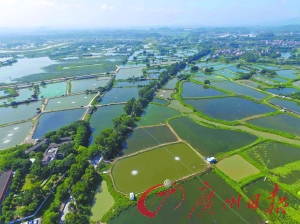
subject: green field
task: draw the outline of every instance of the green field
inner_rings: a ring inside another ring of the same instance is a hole
[[[182,117],[171,120],[169,123],[180,138],[191,144],[197,151],[204,156],[211,156],[237,149],[243,147],[252,143],[257,140],[257,137],[246,133],[230,130],[219,129],[209,128],[201,125],[197,123],[191,119],[187,117]]]
[[[238,181],[248,176],[259,173],[261,171],[255,167],[239,155],[233,155],[232,157],[226,158],[217,163],[216,166],[224,173],[232,179],[236,181]]]
[[[168,119],[172,117],[179,116],[180,114],[179,112],[173,109],[167,107],[155,105],[153,104],[149,104],[148,106],[143,113],[143,114],[138,124],[138,126],[150,126],[154,125],[165,124]]]
[[[250,149],[245,152],[244,153],[256,162],[263,166],[268,168],[269,169],[273,169],[277,167],[282,166],[286,164],[294,162],[298,160],[299,160],[300,154],[300,148],[294,147],[295,146],[286,145],[281,143],[268,141],[260,144]]]
[[[135,192],[136,193],[144,191],[150,187],[163,182],[166,179],[175,180],[201,171],[206,168],[206,163],[189,147],[183,143],[179,143],[175,144],[169,145],[126,158],[118,160],[112,168],[112,175],[117,189],[125,193]]]
[[[268,215],[269,220],[272,221],[276,221],[275,223],[285,224],[294,223],[292,224],[300,223],[300,200],[295,197],[292,195],[280,189],[280,187],[279,186],[278,196],[276,200],[275,198],[275,210],[274,210],[272,215]],[[270,206],[270,200],[267,199],[270,197],[270,191],[271,193],[274,189],[274,183],[268,180],[264,181],[264,177],[244,187],[243,190],[245,193],[249,198],[257,194],[260,194],[259,208],[263,210],[263,211],[269,208]],[[287,196],[286,202],[290,205],[289,206],[285,208],[286,212],[286,215],[280,214],[282,213],[276,214],[276,209],[278,206],[279,201],[277,200],[282,197]]]
[[[183,202],[179,208],[175,210],[174,209],[181,201],[181,192],[177,187],[175,193],[168,198],[166,200],[156,216],[153,218],[149,218],[142,215],[138,210],[136,206],[133,206],[121,212],[119,216],[110,222],[112,224],[122,224],[126,223],[135,224],[170,224],[168,223],[177,224],[192,224],[196,223],[213,224],[217,223],[220,224],[225,224],[234,223],[241,224],[245,223],[252,224],[259,224],[263,223],[261,218],[253,209],[248,209],[247,204],[242,198],[241,201],[240,208],[236,209],[235,205],[231,210],[228,206],[224,211],[222,202],[231,197],[237,198],[238,193],[234,190],[222,179],[214,173],[208,173],[180,184],[184,190],[186,195]],[[187,217],[200,196],[205,193],[210,193],[210,191],[201,191],[200,188],[204,187],[202,180],[206,180],[215,192],[216,197],[213,199],[214,203],[211,210],[201,212],[201,205],[199,205],[189,219]],[[145,204],[150,211],[155,211],[163,199],[163,198],[156,195],[148,197]],[[213,216],[209,211],[214,211]],[[199,219],[198,214],[203,214]]]
[[[93,221],[99,221],[102,217],[114,204],[114,200],[110,193],[109,193],[106,181],[103,180],[102,182],[97,189],[96,192],[93,202],[92,206],[91,211],[90,219]]]
[[[150,127],[134,129],[134,131],[128,135],[128,138],[124,144],[124,149],[123,151],[125,155],[131,154],[143,149],[149,148],[155,146],[166,143],[171,142],[175,142],[178,140],[175,136],[171,131],[168,126],[153,126],[155,127]]]

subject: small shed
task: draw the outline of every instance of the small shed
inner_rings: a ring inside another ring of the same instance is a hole
[[[132,200],[132,202],[135,198],[135,196],[133,192],[131,192],[130,195],[130,200]]]
[[[206,159],[209,163],[214,164],[212,163],[216,163],[216,161],[215,157],[207,157]]]

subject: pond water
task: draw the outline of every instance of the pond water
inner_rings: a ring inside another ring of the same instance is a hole
[[[216,72],[216,73],[227,78],[232,79],[239,77],[237,76],[239,75],[234,73],[227,71],[229,70],[219,70],[217,71]]]
[[[65,95],[66,93],[67,87],[67,83],[65,82],[60,82],[58,83],[48,84],[44,86],[40,86],[40,91],[39,98],[42,98],[43,95],[43,98],[50,98]]]
[[[263,223],[262,219],[254,210],[247,207],[247,202],[242,198],[240,201],[240,208],[235,210],[223,209],[224,201],[232,196],[236,197],[238,193],[220,177],[216,173],[211,172],[204,175],[198,176],[192,179],[183,182],[179,185],[185,190],[185,197],[181,205],[174,212],[174,208],[181,202],[182,192],[176,188],[177,190],[169,197],[165,201],[163,205],[155,217],[153,218],[146,217],[140,213],[136,206],[132,206],[127,209],[122,211],[118,216],[110,221],[111,224],[122,224],[126,223],[133,224],[170,224],[168,223],[177,224],[192,224],[196,223],[215,224],[222,224],[235,223],[239,224],[244,223],[255,224],[259,224]],[[218,197],[213,198],[214,203],[213,208],[214,214],[212,215],[209,211],[201,212],[201,205],[199,205],[189,219],[187,217],[195,205],[196,201],[200,198],[203,193],[199,188],[204,188],[205,186],[202,181],[207,181]],[[154,212],[163,199],[155,194],[148,197],[146,201],[147,209]],[[202,214],[199,219],[198,214]]]
[[[1,98],[2,96],[6,96],[10,93],[5,93],[4,89],[3,92],[1,89],[0,94]]]
[[[152,150],[119,160],[114,165],[112,169],[112,176],[114,180],[116,188],[125,193],[135,192],[136,193],[143,191],[162,182],[166,179],[175,180],[194,173],[200,172],[206,168],[205,163],[190,147],[183,143],[178,143],[176,144],[168,145]]]
[[[215,81],[226,81],[227,79],[221,76],[214,74],[209,75],[205,74],[199,75],[199,77],[197,73],[195,78],[194,76],[192,79],[202,82],[204,82],[204,80],[207,80],[205,79],[212,81],[210,82]]]
[[[247,70],[233,66],[234,67],[230,67],[226,68],[228,70],[234,72],[240,72],[245,73],[249,71]]]
[[[235,97],[227,97],[225,98],[199,99],[200,100],[184,100],[184,102],[191,105],[202,113],[213,118],[223,120],[231,121],[238,120],[255,115],[267,113],[275,111],[275,109],[266,105],[257,103],[243,98]]]
[[[143,85],[147,85],[152,81],[150,80],[145,80],[143,81],[126,82],[119,82],[114,86],[117,87],[127,87],[134,86],[132,87],[136,86],[141,85],[145,86]]]
[[[141,77],[143,74],[142,69],[146,67],[133,67],[131,68],[121,68],[116,75],[116,79],[127,79],[133,77]]]
[[[267,90],[267,92],[279,95],[288,95],[295,92],[300,92],[300,90],[292,88],[272,88],[270,89],[265,89],[266,92]]]
[[[253,75],[252,78],[257,80],[258,81],[262,82],[266,84],[272,85],[276,84],[276,82],[272,81],[262,77],[263,76],[257,75]],[[288,80],[283,80],[286,81]]]
[[[136,87],[131,87],[129,88],[112,88],[109,92],[105,94],[101,102],[100,103],[101,105],[106,104],[122,102],[126,102],[133,97],[137,99],[138,97],[138,88]]]
[[[166,99],[169,98],[170,100],[172,93],[175,91],[173,90],[159,89],[158,92],[155,92],[155,97],[160,98]]]
[[[28,100],[30,98],[31,100],[31,95],[33,95],[33,92],[34,94],[32,87],[31,89],[27,88],[23,88],[25,89],[18,89],[17,91],[19,94],[19,96],[12,98],[11,98],[7,101],[11,102],[12,101],[16,101],[18,102]]]
[[[178,80],[179,79],[175,78],[171,80],[165,85],[164,89],[174,89],[176,86],[176,84]]]
[[[274,116],[264,117],[247,121],[248,123],[264,128],[278,130],[276,131],[286,132],[291,134],[300,136],[300,119],[290,115],[286,114],[280,114]]]
[[[158,79],[160,74],[158,73],[148,73],[149,80],[150,79]]]
[[[22,143],[25,139],[30,129],[30,126],[33,124],[30,122],[23,122],[25,123],[21,123],[14,125],[3,127],[0,128],[0,150],[3,149],[9,148]]]
[[[204,126],[200,125],[190,118],[186,117],[182,117],[171,120],[169,123],[180,138],[186,141],[202,155],[205,156],[214,156],[218,154],[226,152],[240,148],[252,143],[257,140],[256,136],[241,132],[230,130],[219,129],[215,128],[211,128]]]
[[[26,120],[35,116],[36,114],[36,109],[41,107],[42,102],[41,101],[37,101],[39,102],[36,102],[28,104],[23,104],[19,105],[16,107],[1,107],[0,110],[0,117],[3,119],[0,119],[0,125],[2,124],[6,124],[19,121]]]
[[[229,91],[239,94],[244,95],[250,96],[257,99],[262,99],[268,96],[267,94],[261,92],[236,83],[229,81],[225,81],[223,82],[215,82],[211,83],[211,85]]]
[[[100,86],[103,87],[108,83],[110,79],[99,79],[101,80],[93,79],[84,79],[82,80],[77,80],[71,81],[71,92],[74,93],[84,92],[86,90],[93,90]]]
[[[292,73],[296,73],[298,71],[292,70],[279,70],[281,71],[276,71],[276,72],[278,75],[279,76],[290,79],[294,79],[300,76],[297,75]]]
[[[281,52],[281,57],[286,59],[290,57],[291,53],[289,52]]]
[[[163,105],[164,105],[168,102],[167,101],[162,99],[154,98],[152,101],[152,102],[159,103]]]
[[[252,87],[256,88],[260,85],[258,84],[250,81],[244,80],[240,80],[239,83],[246,85],[250,87]]]
[[[183,91],[181,96],[184,98],[189,97],[198,97],[217,96],[223,96],[228,94],[212,88],[209,88],[209,85],[202,85],[196,84],[192,82],[184,82],[183,85]]]
[[[10,82],[9,76],[13,81],[13,79],[36,73],[42,73],[44,72],[42,68],[56,63],[57,62],[53,61],[47,57],[41,57],[39,58],[24,58],[18,59],[18,62],[13,64],[12,66],[5,66],[0,68],[0,73],[5,75],[0,76],[0,83],[3,82]]]
[[[168,126],[164,125],[166,126],[159,126],[149,127],[134,129],[134,131],[128,134],[127,137],[126,142],[123,143],[123,153],[124,155],[128,155],[139,151],[148,148],[166,143],[171,142],[176,142],[177,140],[176,136],[172,133]]]
[[[120,105],[115,105],[99,107],[96,112],[94,112],[90,120],[90,124],[92,133],[91,137],[89,141],[90,144],[94,144],[95,140],[95,138],[105,129],[114,127],[113,126],[113,119],[117,117],[124,112],[124,104]]]
[[[181,113],[174,109],[163,106],[161,106],[153,104],[149,104],[143,113],[141,118],[140,119],[139,123],[138,121],[138,126],[147,126],[154,125],[165,124],[168,119],[172,117],[179,116]]]
[[[87,106],[93,98],[96,95],[94,94],[87,94],[89,95],[83,94],[78,94],[80,95],[75,95],[62,97],[51,99],[49,100],[45,110],[49,111],[51,110],[55,110],[70,109],[83,106]]]
[[[101,219],[105,213],[109,211],[109,210],[114,204],[114,200],[110,193],[109,194],[108,187],[106,181],[102,180],[101,184],[98,187],[96,191],[91,209],[91,212],[90,219],[95,222],[101,220]]]
[[[296,112],[300,113],[300,103],[293,101],[285,100],[277,98],[273,98],[268,102],[279,105],[280,106]]]
[[[60,128],[64,126],[69,125],[74,122],[81,119],[85,111],[85,109],[75,109],[73,110],[67,110],[55,112],[45,113],[42,114],[39,119],[39,122],[35,131],[32,138],[34,139],[42,137],[47,133],[51,131],[56,131]]]
[[[266,69],[277,70],[281,68],[281,66],[275,65],[274,66],[270,65],[259,65],[262,67]]]

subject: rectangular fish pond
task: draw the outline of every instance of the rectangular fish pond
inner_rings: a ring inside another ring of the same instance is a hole
[[[125,193],[135,192],[136,193],[144,191],[157,184],[162,183],[166,179],[175,180],[204,170],[207,165],[189,146],[183,143],[178,143],[176,144],[168,145],[161,147],[129,157],[118,160],[114,165],[112,169],[112,176],[117,189]]]
[[[169,123],[174,130],[181,139],[189,143],[194,148],[203,156],[215,156],[219,154],[227,152],[241,148],[254,142],[258,139],[256,136],[247,133],[231,130],[222,129],[216,128],[210,128],[202,125],[187,117],[181,117],[171,120]]]
[[[234,206],[231,210],[229,206],[223,210],[224,206],[223,203],[226,199],[237,198],[239,194],[224,181],[224,180],[211,171],[210,173],[199,176],[180,184],[185,193],[184,202],[175,210],[174,210],[180,203],[182,199],[182,193],[178,187],[175,187],[176,190],[174,194],[167,198],[155,217],[153,218],[146,217],[140,213],[136,206],[129,207],[128,209],[122,211],[120,215],[110,221],[111,224],[125,224],[123,223],[138,224],[144,223],[151,224],[180,224],[209,223],[213,224],[215,223],[220,224],[239,223],[259,224],[263,223],[262,219],[254,210],[247,208],[247,203],[242,197],[239,210]],[[188,216],[191,211],[202,194],[208,193],[209,194],[212,190],[202,191],[199,189],[205,187],[202,181],[206,181],[214,192],[215,197],[212,200],[213,204],[211,209],[202,211],[202,207],[200,203],[191,215],[189,220]],[[152,195],[146,199],[146,208],[152,211],[156,211],[156,210],[164,198],[157,195]]]
[[[238,120],[260,114],[268,113],[271,112],[276,111],[275,109],[266,105],[254,102],[243,98],[237,97],[225,97],[223,98],[200,99],[192,100],[184,100],[185,103],[189,104],[202,113],[208,116],[216,119],[223,120],[231,121]]]

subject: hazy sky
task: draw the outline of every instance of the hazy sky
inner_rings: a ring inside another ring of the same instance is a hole
[[[250,25],[261,25],[270,24],[274,25],[278,22],[294,20],[300,18],[300,0],[0,0],[0,27],[25,27],[30,26],[34,27],[47,26],[67,26],[71,28],[78,27],[113,27],[136,26],[174,26],[178,25],[191,26]]]

